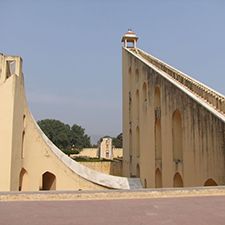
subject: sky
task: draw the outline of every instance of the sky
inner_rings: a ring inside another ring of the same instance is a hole
[[[133,30],[139,38],[137,47],[167,63],[221,93],[225,94],[225,37],[225,0],[190,0],[186,1],[172,0],[119,0],[110,1],[104,0],[41,0],[37,1],[31,0],[0,0],[1,13],[0,28],[0,52],[6,55],[20,55],[23,59],[23,69],[28,105],[36,121],[44,119],[56,119],[70,125],[77,124],[85,128],[85,132],[92,137],[93,143],[101,137],[106,135],[115,136],[122,132],[122,45],[121,40],[128,28]]]

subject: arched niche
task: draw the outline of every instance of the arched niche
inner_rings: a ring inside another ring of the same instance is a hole
[[[140,178],[140,168],[139,164],[137,164],[136,169],[136,177],[139,178]]]
[[[132,122],[132,99],[130,96],[129,101],[129,122]]]
[[[130,128],[129,137],[129,154],[131,157],[133,153],[132,142],[132,131]]]
[[[211,178],[207,180],[206,180],[204,184],[204,186],[218,186],[218,184]]]
[[[162,176],[161,171],[158,167],[155,173],[155,187],[158,188],[162,188]]]
[[[156,159],[161,159],[162,157],[162,148],[161,133],[161,122],[159,118],[158,117],[155,123],[155,155]]]
[[[174,185],[172,186],[177,187],[183,187],[183,180],[179,172],[177,172],[174,176],[173,183]]]
[[[136,113],[136,118],[139,118],[139,90],[137,90],[136,93],[136,111],[135,109]]]
[[[154,104],[155,108],[157,108],[161,107],[160,92],[160,88],[157,86],[155,90],[154,100]]]
[[[147,179],[144,179],[144,188],[147,188]]]
[[[22,133],[22,140],[21,153],[21,158],[24,158],[25,156],[25,129]]]
[[[139,126],[137,126],[136,131],[136,156],[139,157],[140,155],[140,131]]]
[[[128,87],[130,92],[132,88],[132,73],[131,68],[130,66],[128,73],[128,84],[129,86]]]
[[[26,117],[27,116],[23,115],[23,126],[25,130],[26,124]]]
[[[144,82],[142,88],[142,101],[143,103],[147,101],[147,86],[146,82]]]
[[[173,114],[172,117],[172,134],[173,152],[173,159],[176,160],[183,160],[183,156],[182,139],[182,120],[180,111],[177,109],[176,109]]]
[[[19,191],[28,191],[28,175],[27,171],[23,168],[22,167],[19,177]]]
[[[137,83],[139,80],[139,71],[140,70],[136,69],[135,74],[135,79]]]
[[[53,173],[49,172],[45,172],[42,176],[42,186],[41,190],[56,190],[56,177]]]

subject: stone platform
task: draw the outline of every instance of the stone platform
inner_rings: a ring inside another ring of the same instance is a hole
[[[116,224],[126,225],[149,224],[153,225],[158,224],[190,224],[194,225],[216,224],[224,224],[225,218],[225,187],[220,187],[214,188],[211,187],[207,188],[194,188],[172,189],[153,189],[121,191],[94,191],[38,192],[21,193],[15,192],[11,193],[7,192],[0,192],[0,225],[6,225],[11,224],[15,225],[30,224],[34,225],[45,224],[51,225],[72,224],[82,225],[86,224],[101,225],[112,225]]]

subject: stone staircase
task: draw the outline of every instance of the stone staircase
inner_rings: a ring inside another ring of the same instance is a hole
[[[140,58],[149,64],[153,65],[154,66],[159,70],[163,72],[168,76],[177,82],[185,88],[194,94],[198,97],[216,110],[220,113],[225,116],[225,96],[217,92],[196,80],[181,72],[167,64],[158,59],[139,49],[135,48],[129,48],[129,50],[135,54]]]

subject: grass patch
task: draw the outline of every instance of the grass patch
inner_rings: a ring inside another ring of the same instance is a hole
[[[68,155],[73,154],[79,154],[79,151],[77,150],[66,149],[64,150],[60,150],[63,152]]]

